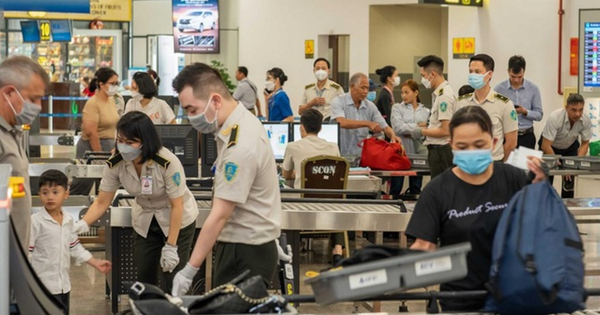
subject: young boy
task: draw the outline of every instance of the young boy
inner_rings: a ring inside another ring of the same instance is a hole
[[[77,234],[71,233],[74,220],[72,215],[62,211],[63,202],[69,197],[68,180],[65,174],[57,170],[48,170],[39,177],[39,195],[44,207],[41,211],[32,215],[31,225],[32,223],[29,250],[29,257],[33,268],[44,285],[64,306],[65,314],[69,315],[69,295],[71,288],[69,276],[70,262],[70,257],[76,258],[76,265],[85,262],[105,274],[111,269],[110,261],[94,259],[89,251],[85,250],[79,242]]]

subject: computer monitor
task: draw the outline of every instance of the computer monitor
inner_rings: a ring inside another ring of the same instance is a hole
[[[318,137],[330,142],[336,143],[339,148],[340,138],[340,128],[338,122],[332,121],[334,122],[324,122],[322,125],[321,131],[319,132]],[[293,141],[297,141],[301,139],[300,127],[300,123],[293,123]]]
[[[23,43],[39,43],[41,40],[39,25],[39,21],[35,20],[30,20],[32,21],[22,21],[20,22],[21,26],[21,31],[23,40]]]
[[[290,140],[290,124],[281,122],[263,122],[263,125],[268,136],[275,159],[279,162],[283,161],[284,156],[287,145]]]
[[[186,177],[190,178],[194,178],[198,177],[198,161],[199,157],[198,140],[198,132],[190,125],[166,124],[164,125],[155,125],[158,134],[161,139],[163,146],[168,149],[176,155],[182,163]]]
[[[71,20],[51,20],[50,25],[51,33],[53,42],[71,42],[72,38],[72,27]]]
[[[214,134],[202,134],[201,139],[201,177],[213,177],[212,166],[216,162],[218,155],[217,147],[215,138]]]

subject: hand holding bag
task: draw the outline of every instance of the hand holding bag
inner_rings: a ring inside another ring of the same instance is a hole
[[[397,143],[392,143],[372,137],[362,140],[358,145],[362,147],[362,154],[360,164],[361,167],[369,167],[375,170],[409,170],[411,167],[411,163],[406,154],[401,144]]]

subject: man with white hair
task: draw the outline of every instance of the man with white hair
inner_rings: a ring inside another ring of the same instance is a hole
[[[342,156],[360,157],[363,149],[357,144],[368,137],[370,131],[374,134],[382,132],[393,142],[401,143],[401,141],[395,134],[391,127],[387,124],[374,103],[366,99],[370,86],[368,77],[363,73],[355,73],[350,80],[350,91],[333,99],[331,106],[331,120],[335,120],[340,123],[341,131],[340,135],[341,149]]]
[[[5,59],[0,65],[0,164],[10,164],[12,168],[12,176],[25,178],[25,197],[14,199],[10,215],[22,247],[27,253],[31,215],[31,191],[29,182],[28,161],[23,141],[23,125],[31,124],[37,117],[41,110],[41,100],[50,84],[48,75],[42,67],[31,59],[24,56],[15,56]]]

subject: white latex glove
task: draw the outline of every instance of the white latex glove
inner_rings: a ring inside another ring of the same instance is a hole
[[[173,280],[172,296],[182,296],[186,294],[190,287],[192,283],[194,277],[199,269],[194,267],[188,262],[184,268],[176,274]]]
[[[290,244],[287,245],[287,252],[290,254],[285,254],[280,244],[278,239],[275,239],[276,242],[278,254],[278,259],[286,263],[292,263],[293,253],[292,254],[292,249]]]
[[[178,264],[180,260],[177,251],[177,246],[173,246],[167,243],[162,249],[162,251],[160,260],[160,264],[163,272],[172,272]]]
[[[85,221],[83,220],[79,220],[73,224],[73,228],[72,232],[78,234],[88,233],[89,231],[89,227]]]

